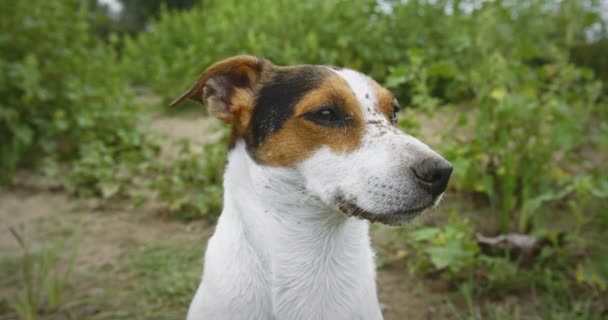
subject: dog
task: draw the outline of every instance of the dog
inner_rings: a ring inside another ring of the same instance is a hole
[[[390,225],[402,225],[439,202],[446,188],[452,171],[450,163],[417,139],[402,132],[397,125],[398,102],[392,94],[369,77],[350,69],[319,65],[278,66],[265,59],[244,55],[217,62],[205,71],[191,89],[175,100],[172,105],[191,99],[207,106],[210,114],[231,126],[230,146],[224,180],[224,207],[205,253],[202,279],[186,315],[189,320],[213,319],[383,319],[376,290],[374,253],[370,245],[369,222],[378,222]]]

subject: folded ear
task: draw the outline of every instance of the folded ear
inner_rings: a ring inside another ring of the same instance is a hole
[[[253,108],[256,90],[257,91],[264,69],[272,64],[266,60],[252,56],[242,55],[230,58],[217,63],[208,68],[200,77],[196,83],[186,92],[172,102],[171,106],[178,104],[186,99],[191,99],[200,103],[208,106],[210,114],[226,122],[233,122],[236,116],[241,112],[243,108]]]

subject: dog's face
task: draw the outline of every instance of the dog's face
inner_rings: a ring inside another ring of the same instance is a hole
[[[449,163],[423,143],[398,129],[396,115],[399,106],[392,94],[367,76],[352,70],[323,66],[278,67],[266,60],[248,56],[238,56],[218,63],[209,68],[192,88],[173,103],[178,103],[187,97],[208,105],[211,114],[232,125],[232,143],[244,139],[249,154],[260,165],[285,168],[296,171],[302,178],[304,187],[310,195],[347,214],[389,224],[402,224],[437,203],[446,188],[452,169]]]

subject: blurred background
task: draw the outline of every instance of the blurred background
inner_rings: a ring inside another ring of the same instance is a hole
[[[456,169],[441,207],[403,228],[372,225],[373,242],[377,252],[379,292],[386,319],[608,319],[608,21],[608,0],[400,0],[251,0],[108,0],[0,1],[0,308],[0,319],[182,319],[199,280],[203,250],[221,209],[222,175],[226,157],[227,128],[207,116],[205,109],[192,104],[175,109],[166,108],[168,102],[186,90],[208,65],[232,55],[246,53],[265,57],[277,64],[328,64],[358,69],[393,91],[401,102],[400,126],[440,152]]]

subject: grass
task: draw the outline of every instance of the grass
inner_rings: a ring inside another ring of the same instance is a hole
[[[0,319],[95,319],[182,319],[199,281],[202,251],[199,243],[193,248],[177,242],[162,241],[154,242],[136,250],[116,263],[73,273],[79,241],[70,241],[71,248],[66,240],[61,246],[51,246],[34,251],[26,241],[21,255],[10,256],[0,259],[0,287],[4,293],[0,301]]]
[[[56,313],[61,311],[66,303],[67,290],[70,284],[69,280],[72,274],[78,249],[78,240],[74,241],[71,248],[66,247],[67,241],[62,241],[34,252],[28,239],[24,237],[22,232],[11,228],[10,231],[20,246],[22,253],[17,262],[13,261],[1,264],[4,270],[5,265],[16,279],[19,289],[6,296],[6,303],[21,319],[30,320],[35,320],[48,313]],[[11,281],[10,277],[6,278]]]
[[[72,232],[51,232],[36,234],[29,239],[19,233],[24,243],[16,254],[0,258],[0,290],[3,294],[0,303],[0,320],[17,319],[182,319],[199,282],[204,244],[200,236],[187,241],[162,239],[142,240],[133,244],[126,252],[111,262],[83,268],[81,263],[78,237]],[[530,290],[509,291],[508,283],[498,288],[490,290],[473,277],[456,284],[436,273],[428,273],[417,271],[413,275],[425,289],[420,293],[424,295],[435,282],[448,283],[433,294],[447,297],[445,305],[450,305],[452,319],[600,319],[603,315],[596,310],[602,310],[601,298],[592,292],[582,292],[568,287],[569,282],[552,272],[535,270],[524,272],[518,269],[516,276],[521,278],[519,283],[536,282],[543,285],[529,286]],[[402,240],[404,229],[374,225],[372,231],[376,247],[384,266],[405,271],[407,264],[421,258],[410,251]],[[405,232],[414,232],[423,228],[420,224],[431,224],[435,221],[430,216],[411,226],[405,228]],[[437,215],[435,222],[443,224],[445,216]],[[49,227],[54,220],[45,219],[42,224]],[[43,279],[54,279],[54,285],[47,286],[48,281]],[[402,288],[411,291],[415,288]],[[79,224],[77,219],[71,223]],[[443,207],[443,211],[452,209]],[[164,223],[158,220],[158,226]]]
[[[0,254],[0,319],[182,319],[199,282],[204,243],[211,231],[211,224],[196,222],[188,223],[164,220],[147,212],[126,212],[122,215],[109,212],[87,212],[86,208],[75,208],[80,212],[48,213],[39,218],[37,228],[26,237],[22,232],[14,232],[21,248],[11,255]],[[478,205],[473,205],[469,197],[454,193],[435,212],[426,215],[410,226],[394,228],[373,224],[372,231],[380,268],[391,269],[398,279],[417,279],[414,286],[393,287],[397,292],[416,291],[419,285],[419,295],[425,297],[421,308],[449,309],[447,319],[600,319],[606,315],[608,297],[601,275],[586,264],[586,260],[606,260],[606,250],[602,244],[605,237],[594,228],[585,228],[581,234],[585,239],[570,238],[568,243],[573,247],[554,247],[530,266],[522,267],[507,257],[494,256],[480,260],[469,234],[483,230],[479,225],[487,212]],[[83,225],[91,228],[93,224],[104,227],[82,230],[90,241],[121,247],[121,253],[113,256],[109,262],[90,264],[98,255],[91,256],[90,243],[79,248],[80,241],[73,231]],[[405,297],[394,292],[386,296],[393,297],[392,303],[382,299],[390,308],[397,301],[404,301]],[[592,210],[604,215],[605,201],[592,205]],[[125,232],[147,230],[145,236],[130,236]],[[396,279],[388,277],[380,269],[379,280]],[[477,257],[471,262],[463,261],[463,255]],[[565,215],[558,217],[566,223],[572,220]],[[407,314],[402,307],[395,315]],[[590,241],[598,243],[592,247],[586,244]],[[191,226],[200,228],[192,233]],[[410,314],[413,320],[421,317]],[[439,303],[431,302],[438,297]]]
[[[523,293],[517,296],[511,296],[499,301],[493,301],[486,296],[476,293],[474,280],[461,285],[457,292],[452,293],[450,298],[446,299],[456,319],[466,320],[475,319],[500,320],[547,319],[582,319],[603,319],[603,315],[594,310],[594,299],[588,295],[578,296],[566,289],[560,288],[559,284],[549,290],[540,292],[538,296],[533,292]],[[460,301],[459,305],[453,301]]]
[[[466,307],[458,306],[448,299],[448,303],[454,315],[455,319],[466,320],[476,319],[499,320],[524,320],[561,319],[565,320],[586,319],[604,319],[604,315],[598,314],[594,312],[592,306],[593,302],[587,299],[578,301],[574,308],[567,307],[575,297],[559,297],[549,293],[545,293],[541,296],[537,307],[531,308],[531,305],[521,305],[517,298],[509,299],[502,303],[483,302],[483,297],[474,297],[470,289],[470,285],[466,285],[457,293],[464,298]]]
[[[137,297],[137,301],[133,301],[137,310],[143,310],[143,314],[136,316],[142,319],[179,319],[183,317],[199,282],[202,252],[200,244],[195,247],[187,247],[182,244],[171,242],[158,242],[146,246],[127,260],[124,268],[133,278],[133,283],[141,284],[133,287],[132,293]]]

